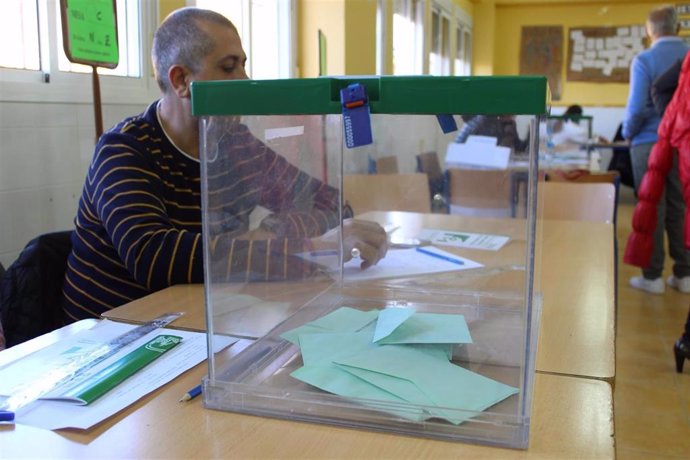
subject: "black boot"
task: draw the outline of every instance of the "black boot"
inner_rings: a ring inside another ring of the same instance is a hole
[[[685,359],[690,360],[690,340],[683,336],[675,343],[674,348],[674,352],[676,363],[676,369],[678,373],[682,373],[684,363]]]

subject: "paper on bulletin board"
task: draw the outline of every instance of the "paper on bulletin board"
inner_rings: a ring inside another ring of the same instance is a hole
[[[643,25],[624,25],[626,26],[596,27],[579,27],[569,29],[568,65],[567,74],[568,81],[615,83],[627,83],[629,79],[629,69],[633,58],[646,48],[646,33]]]

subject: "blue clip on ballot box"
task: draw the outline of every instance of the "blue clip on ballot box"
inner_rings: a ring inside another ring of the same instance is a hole
[[[546,79],[537,77],[345,77],[289,80],[195,82],[192,86],[192,111],[199,118],[206,309],[210,351],[217,335],[240,337],[244,346],[209,354],[209,374],[203,384],[204,405],[211,409],[514,448],[527,448],[540,310],[537,240],[538,119],[546,112]]]

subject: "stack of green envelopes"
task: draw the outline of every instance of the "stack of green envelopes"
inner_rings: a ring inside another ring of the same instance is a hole
[[[346,397],[382,402],[387,411],[408,419],[419,421],[431,418],[443,418],[455,424],[459,424],[489,407],[518,392],[518,389],[470,371],[450,362],[452,345],[473,343],[463,315],[428,313],[419,313],[409,308],[393,308],[365,311],[347,307],[341,307],[327,315],[283,334],[282,337],[300,347],[304,365],[291,374],[295,378],[326,391]]]

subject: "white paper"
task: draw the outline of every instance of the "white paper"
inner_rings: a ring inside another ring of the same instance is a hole
[[[364,270],[360,269],[361,259],[352,259],[343,266],[344,278],[348,281],[419,275],[443,272],[464,270],[483,267],[482,264],[442,250],[432,246],[427,246],[422,249],[463,262],[461,265],[419,252],[417,248],[403,249],[392,249],[387,252],[386,256],[375,265]]]
[[[19,409],[15,415],[15,423],[28,425],[51,430],[66,428],[88,429],[132,404],[147,394],[170,381],[185,371],[208,358],[205,333],[168,329],[157,329],[126,346],[113,356],[94,367],[93,372],[100,370],[158,335],[162,333],[179,336],[184,338],[180,344],[91,404],[84,406],[71,402],[48,400],[39,400]],[[96,337],[102,343],[118,336],[138,326],[104,320],[93,328],[76,334],[70,338],[57,343],[4,367],[0,373],[0,393],[6,396],[17,388],[12,385],[29,385],[39,379],[41,373],[46,371],[47,367],[37,367],[38,363],[50,362],[50,357],[61,356],[65,358],[79,348],[85,348],[91,345]],[[217,336],[214,341],[216,348],[215,352],[234,343],[237,339],[230,337]],[[19,383],[24,378],[24,384]]]
[[[510,147],[495,146],[487,143],[476,142],[459,144],[461,143],[450,142],[448,146],[445,161],[447,167],[460,166],[475,166],[487,168],[506,169],[510,158]]]
[[[419,233],[418,238],[422,240],[427,240],[434,244],[475,249],[498,251],[511,239],[507,236],[488,234],[481,234],[457,231],[449,231],[433,229],[424,229]]]
[[[265,130],[265,138],[266,142],[276,139],[283,138],[287,137],[300,136],[304,134],[304,126],[296,126],[294,127],[274,128]]]

